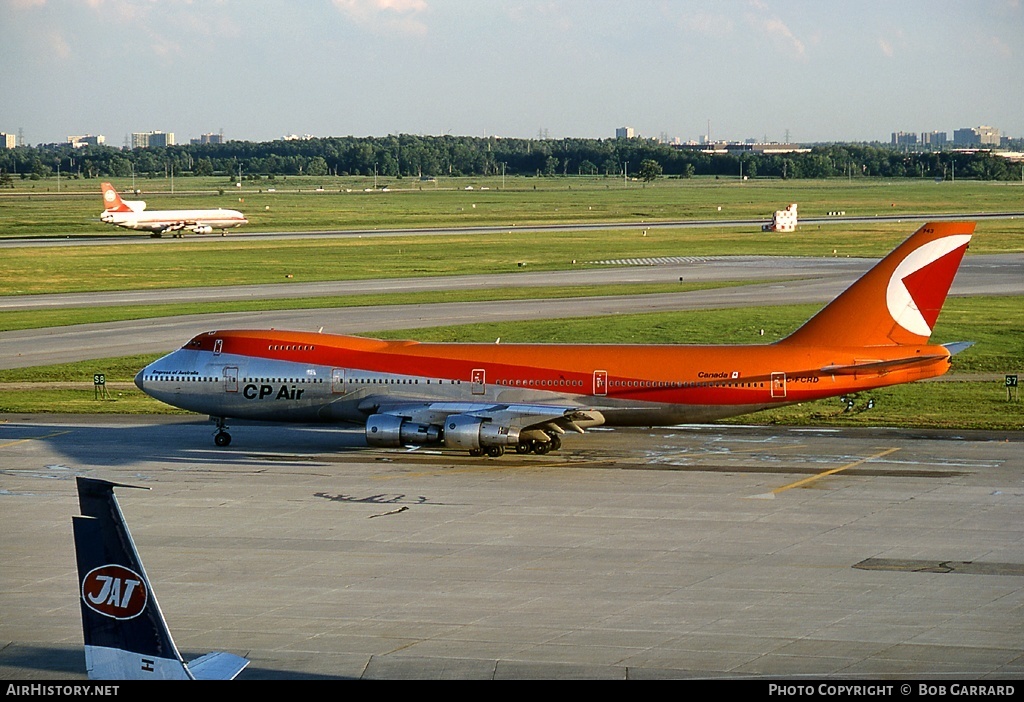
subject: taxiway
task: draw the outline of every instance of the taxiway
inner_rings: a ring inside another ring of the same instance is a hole
[[[871,429],[844,431],[715,426],[589,432],[573,439],[557,454],[484,460],[426,451],[365,450],[358,433],[328,428],[237,426],[230,449],[213,449],[207,423],[191,418],[8,415],[0,430],[0,553],[0,678],[23,680],[85,679],[70,518],[77,512],[74,474],[152,488],[148,491],[118,489],[119,499],[178,645],[185,656],[225,649],[253,660],[239,679],[766,678],[1024,680],[1024,492],[1022,435]]]

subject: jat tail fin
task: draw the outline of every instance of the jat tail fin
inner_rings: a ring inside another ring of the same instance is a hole
[[[778,343],[788,345],[813,346],[866,346],[920,345],[927,342],[976,226],[973,222],[927,223],[790,336]]]
[[[99,480],[77,477],[79,500],[83,516],[73,517],[87,672],[91,680],[177,679],[233,679],[249,663],[247,659],[227,653],[211,653],[186,665],[175,646],[113,492],[113,487],[136,487]]]
[[[105,181],[101,186],[105,211],[110,212],[130,212],[134,210],[127,202],[123,200],[112,185]]]

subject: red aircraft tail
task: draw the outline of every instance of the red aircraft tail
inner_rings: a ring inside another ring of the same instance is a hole
[[[865,346],[919,345],[927,342],[975,228],[974,222],[940,222],[926,224],[795,332],[777,343],[796,346]]]
[[[115,189],[110,183],[104,181],[101,186],[105,211],[122,212],[131,212],[132,210],[121,198]]]

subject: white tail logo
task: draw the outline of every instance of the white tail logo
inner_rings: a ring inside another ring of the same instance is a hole
[[[951,235],[925,244],[916,249],[904,258],[894,271],[889,281],[886,292],[886,301],[889,313],[897,324],[913,334],[925,337],[930,337],[935,318],[926,318],[922,312],[933,289],[923,282],[917,282],[917,275],[951,253],[967,245],[971,239],[971,235]],[[942,290],[943,298],[946,291]],[[955,263],[959,263],[959,257]]]

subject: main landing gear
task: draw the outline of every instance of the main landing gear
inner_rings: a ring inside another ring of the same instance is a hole
[[[496,458],[504,455],[506,449],[502,446],[490,446],[485,449],[483,448],[471,449],[469,452],[469,456],[478,457],[485,455],[489,457]]]
[[[214,437],[214,443],[219,447],[226,447],[230,445],[231,441],[231,435],[226,431],[227,427],[223,417],[216,418],[217,427],[217,431]]]
[[[524,454],[532,452],[539,455],[544,455],[552,451],[556,451],[561,448],[561,440],[556,434],[548,434],[548,441],[524,441],[517,444],[516,449],[517,453]]]
[[[548,435],[548,441],[530,440],[520,441],[515,447],[516,453],[521,454],[525,454],[534,453],[539,455],[543,455],[561,448],[561,441],[558,435]],[[469,451],[470,456],[477,457],[486,455],[489,457],[496,458],[504,455],[506,449],[502,446],[492,446],[485,449],[483,448],[473,449]]]

